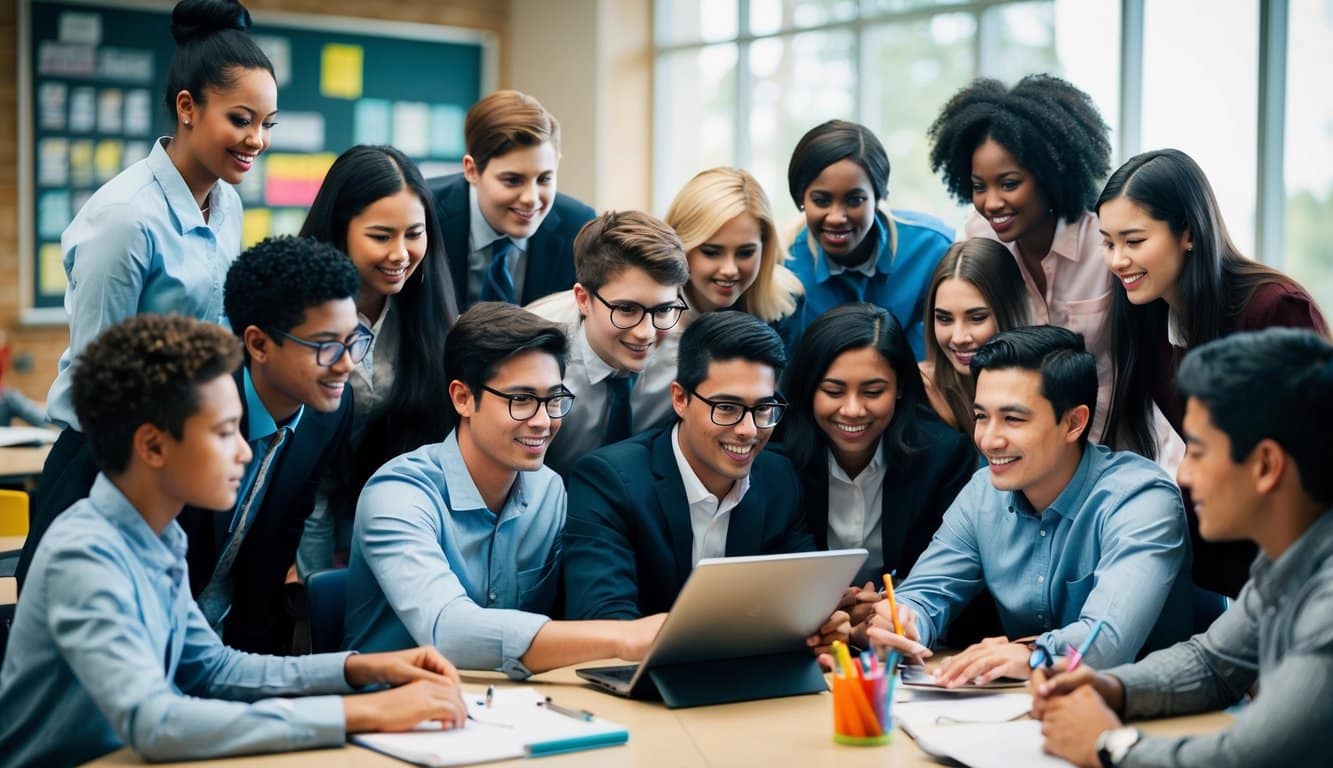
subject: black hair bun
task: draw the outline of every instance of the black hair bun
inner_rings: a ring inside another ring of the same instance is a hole
[[[171,30],[173,37],[178,45],[205,38],[217,32],[228,29],[246,31],[251,25],[251,18],[247,9],[237,0],[182,0],[173,8]]]

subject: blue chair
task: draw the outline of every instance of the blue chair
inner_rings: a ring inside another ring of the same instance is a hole
[[[340,568],[311,573],[306,580],[306,590],[309,607],[311,653],[323,653],[342,650],[344,632],[344,619],[346,604],[347,568]]]

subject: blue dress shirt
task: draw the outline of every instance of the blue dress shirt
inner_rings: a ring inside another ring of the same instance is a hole
[[[877,237],[878,249],[873,267],[843,269],[830,260],[810,235],[807,228],[802,228],[792,244],[786,264],[804,285],[805,292],[794,313],[780,321],[779,330],[789,349],[797,343],[807,328],[824,312],[845,303],[863,301],[888,309],[904,328],[917,359],[924,359],[924,323],[925,293],[937,265],[953,241],[953,229],[935,217],[911,211],[894,210],[890,216],[877,211],[872,231],[866,237]]]
[[[0,761],[7,765],[79,764],[127,744],[151,760],[173,760],[340,745],[345,740],[345,719],[341,697],[274,698],[296,694],[350,692],[343,673],[347,653],[285,658],[242,653],[225,647],[210,629],[191,597],[187,576],[185,534],[174,520],[158,537],[119,489],[105,475],[98,476],[89,495],[57,518],[39,545],[17,611],[0,678]]]
[[[531,674],[520,660],[547,619],[555,599],[561,538],[566,518],[566,493],[560,477],[546,466],[532,472],[520,472],[498,517],[487,508],[463,460],[455,430],[441,443],[427,445],[389,461],[369,479],[358,502],[350,557],[345,647],[366,651],[385,651],[432,644],[461,669],[497,669],[517,679]]]
[[[225,182],[216,182],[208,198],[209,220],[205,220],[186,183],[166,153],[164,138],[157,140],[147,158],[135,163],[97,190],[62,234],[63,263],[68,279],[64,305],[69,317],[70,344],[58,362],[58,372],[47,398],[49,418],[58,425],[79,429],[72,403],[72,364],[84,347],[105,328],[139,313],[178,314],[225,324],[223,298],[226,270],[241,251],[242,209],[238,193]]]
[[[977,472],[951,505],[933,539],[897,592],[897,599],[915,609],[922,643],[931,646],[968,601],[986,587],[993,595],[1004,630],[1009,638],[1036,635],[1051,648],[1079,647],[1098,619],[1106,623],[1084,660],[1096,669],[1133,660],[1141,648],[1157,649],[1188,637],[1192,626],[1188,528],[1178,488],[1156,464],[1133,454],[1088,444],[1070,482],[1046,510],[1035,511],[1020,492],[995,490],[987,467]]]

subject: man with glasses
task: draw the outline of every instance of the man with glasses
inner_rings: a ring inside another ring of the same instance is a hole
[[[421,645],[435,646],[460,668],[498,670],[516,678],[571,664],[611,657],[635,660],[645,655],[664,617],[660,615],[633,621],[552,621],[562,556],[560,543],[566,515],[566,498],[562,479],[542,463],[548,447],[575,409],[575,397],[561,384],[567,342],[561,328],[509,303],[481,302],[462,315],[446,338],[445,374],[458,425],[441,443],[427,445],[390,461],[368,480],[358,503],[350,558],[345,647],[363,651],[397,649]]]
[[[607,212],[585,225],[573,243],[577,282],[572,290],[554,294],[531,304],[531,311],[564,327],[571,344],[564,385],[579,398],[579,409],[568,418],[547,457],[547,465],[566,477],[578,459],[599,447],[625,439],[663,423],[671,414],[669,387],[675,368],[678,333],[674,331],[686,306],[679,293],[689,274],[682,242],[670,227],[645,213]]]
[[[714,312],[696,319],[680,337],[678,372],[669,389],[677,422],[594,452],[577,463],[570,478],[569,519],[565,534],[566,560],[564,568],[567,606],[569,617],[629,619],[668,610],[696,564],[703,558],[790,553],[816,549],[802,514],[801,487],[787,459],[763,451],[786,406],[775,387],[787,359],[779,335],[756,317],[740,312]],[[847,615],[839,610],[809,642],[815,649],[825,649],[832,638],[847,638]]]
[[[311,240],[286,237],[268,239],[243,252],[229,269],[224,290],[224,306],[234,332],[243,342],[245,362],[235,375],[244,410],[239,428],[254,454],[244,473],[234,509],[229,513],[186,507],[177,519],[188,536],[189,585],[206,618],[225,643],[240,650],[273,654],[292,653],[293,624],[284,586],[305,519],[310,513],[318,480],[347,440],[353,407],[351,387],[345,387],[350,370],[369,345],[369,333],[358,325],[354,302],[360,282],[355,268],[342,252]],[[36,520],[24,551],[30,555],[51,520]]]

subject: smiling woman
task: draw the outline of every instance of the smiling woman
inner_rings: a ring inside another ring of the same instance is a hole
[[[59,360],[57,377],[47,398],[50,419],[65,429],[45,462],[42,489],[34,499],[31,532],[16,574],[22,581],[44,528],[65,508],[88,493],[97,472],[71,403],[72,363],[85,346],[103,329],[138,313],[172,313],[223,323],[223,283],[228,267],[241,250],[241,200],[231,184],[238,184],[267,145],[277,108],[277,91],[272,65],[248,34],[250,13],[235,0],[182,0],[172,11],[172,33],[176,43],[162,100],[175,126],[174,135],[155,142],[149,156],[127,168],[92,194],[62,235],[63,260],[68,280],[64,304],[69,314],[70,345]]]

